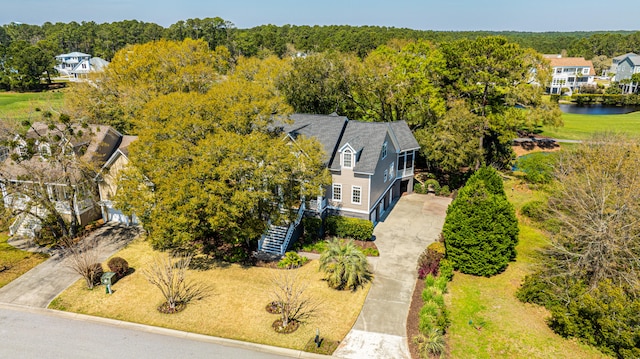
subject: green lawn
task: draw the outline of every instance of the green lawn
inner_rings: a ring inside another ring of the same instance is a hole
[[[447,299],[447,306],[451,314],[451,325],[447,333],[450,358],[607,358],[602,353],[591,347],[582,344],[575,340],[565,339],[556,334],[546,325],[547,311],[541,307],[520,302],[514,295],[525,276],[533,270],[535,255],[537,249],[548,243],[546,237],[532,226],[521,219],[517,261],[511,263],[505,272],[490,278],[479,277],[455,273],[453,280],[450,284]],[[542,193],[531,190],[514,180],[504,184],[510,200],[517,209],[529,201],[544,198]]]
[[[36,254],[19,250],[13,247],[7,243],[8,237],[7,233],[0,233],[0,288],[28,271],[48,258],[48,256],[44,254]]]
[[[64,99],[64,92],[60,90],[45,92],[27,93],[0,92],[0,121],[10,121],[20,123],[25,120],[35,121],[41,119],[44,111],[48,111],[56,114],[62,108]]]
[[[607,132],[612,131],[626,133],[633,136],[640,136],[640,111],[627,114],[615,115],[593,115],[571,114],[563,114],[562,118],[564,123],[564,127],[555,128],[547,126],[543,127],[542,135],[562,139],[573,139],[580,140],[589,138],[592,133],[599,132]]]

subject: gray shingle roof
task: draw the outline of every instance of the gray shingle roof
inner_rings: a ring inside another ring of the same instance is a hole
[[[398,142],[400,147],[400,151],[405,151],[410,150],[419,149],[420,147],[417,141],[413,135],[410,129],[404,120],[402,121],[390,122],[389,125]]]
[[[356,164],[353,169],[355,172],[368,173],[373,174],[381,154],[381,150],[389,128],[387,123],[375,122],[348,121],[344,134],[338,148],[339,150],[348,143],[355,151],[359,153]],[[340,170],[340,157],[336,155],[331,163],[329,167],[336,170]]]
[[[626,54],[614,57],[613,60],[617,60],[619,62],[623,60],[627,57],[631,56],[633,57],[638,56],[637,54],[630,52],[631,53],[626,53]]]
[[[393,140],[398,143],[400,151],[419,149],[419,145],[405,121],[389,122],[364,122],[349,120],[345,117],[334,114],[328,115],[294,114],[289,117],[293,122],[287,124],[277,123],[273,127],[280,128],[294,138],[301,134],[308,137],[314,137],[322,144],[326,152],[325,163],[330,169],[340,170],[340,158],[337,151],[348,143],[355,151],[357,160],[353,170],[357,172],[374,174],[380,157],[383,144],[388,132]]]
[[[321,143],[325,151],[325,164],[329,164],[336,150],[345,126],[348,120],[346,116],[330,115],[294,114],[290,116],[292,123],[288,124],[279,123],[277,126],[281,127],[285,133],[289,133],[294,139],[301,134],[307,137],[314,137]]]

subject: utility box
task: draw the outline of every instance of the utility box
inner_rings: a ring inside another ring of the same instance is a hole
[[[101,283],[106,286],[110,286],[114,284],[116,280],[115,274],[117,273],[113,272],[104,272],[101,277]]]

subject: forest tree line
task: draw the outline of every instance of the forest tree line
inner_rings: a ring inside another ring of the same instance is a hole
[[[500,36],[525,48],[531,48],[540,53],[563,53],[569,56],[582,56],[588,59],[594,59],[596,67],[601,63],[602,70],[607,66],[607,59],[624,53],[640,51],[640,32],[625,31],[605,32],[535,32],[445,31],[417,30],[391,27],[334,25],[329,26],[263,25],[247,29],[239,29],[231,22],[219,17],[181,20],[166,28],[154,23],[131,20],[99,24],[95,22],[45,23],[41,25],[11,23],[0,26],[0,89],[34,90],[39,84],[35,75],[43,73],[54,76],[55,55],[77,51],[110,61],[116,52],[128,45],[141,44],[161,39],[181,41],[187,38],[202,39],[213,49],[222,45],[231,51],[232,58],[275,55],[280,57],[294,55],[299,52],[308,53],[331,51],[351,53],[363,58],[374,49],[395,39],[412,41],[425,40],[435,43],[447,42],[465,38],[472,39],[488,36]]]

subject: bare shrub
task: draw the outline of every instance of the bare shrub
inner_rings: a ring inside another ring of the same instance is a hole
[[[100,278],[103,273],[102,265],[100,264],[96,247],[96,243],[85,238],[83,238],[76,242],[69,240],[64,240],[64,256],[66,260],[66,266],[76,273],[82,276],[85,280],[88,289],[92,289],[95,285],[100,283]]]
[[[282,331],[286,331],[289,326],[294,323],[303,323],[310,318],[316,315],[321,304],[321,302],[317,300],[309,294],[308,286],[296,270],[289,271],[277,271],[272,280],[273,286],[273,302],[279,309]]]
[[[185,307],[190,301],[204,299],[210,291],[210,288],[201,283],[192,281],[187,278],[187,271],[193,255],[191,254],[173,256],[158,256],[154,261],[149,268],[142,271],[148,281],[159,289],[166,301],[158,309],[163,312],[168,313],[174,313],[179,311]]]

